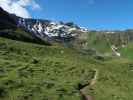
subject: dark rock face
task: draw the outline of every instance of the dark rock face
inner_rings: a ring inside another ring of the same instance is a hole
[[[5,11],[0,7],[0,29],[11,28],[16,28],[16,24],[17,25],[15,21],[12,17],[13,16]]]

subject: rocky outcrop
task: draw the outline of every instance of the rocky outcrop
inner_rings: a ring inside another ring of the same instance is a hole
[[[0,29],[4,29],[9,28],[7,29],[12,29],[16,28],[16,24],[17,25],[15,21],[12,17],[13,16],[5,11],[0,7]]]

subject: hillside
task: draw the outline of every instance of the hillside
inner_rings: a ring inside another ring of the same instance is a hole
[[[58,45],[52,46],[43,46],[35,44],[27,43],[20,42],[3,38],[0,38],[0,98],[3,100],[60,100],[80,100],[80,96],[78,86],[79,84],[83,85],[91,81],[95,74],[95,72],[98,72],[97,80],[96,84],[92,87],[86,87],[86,93],[90,94],[94,96],[95,100],[119,100],[117,99],[126,100],[132,100],[133,81],[132,80],[133,73],[132,72],[132,67],[133,63],[126,59],[120,59],[108,60],[103,62],[101,61],[97,61],[93,58],[86,55],[81,54],[72,49],[64,48]]]
[[[0,7],[0,29],[5,29],[6,28],[11,29],[16,28],[16,24],[15,20],[11,17],[11,15],[6,12]]]
[[[87,43],[87,48],[91,48],[92,49],[93,47],[93,51],[96,51],[101,54],[105,56],[117,56],[126,57],[131,55],[132,57],[131,51],[133,40],[133,30],[131,29],[127,29],[129,30],[119,31],[92,31],[88,32],[88,37],[86,41]],[[129,51],[130,53],[127,52]]]

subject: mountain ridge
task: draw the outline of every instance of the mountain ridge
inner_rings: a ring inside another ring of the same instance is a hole
[[[57,41],[62,43],[74,41],[73,40],[83,33],[85,33],[89,31],[86,29],[81,28],[74,24],[75,23],[70,22],[66,23],[60,22],[56,22],[48,20],[34,19],[27,18],[27,19],[15,16],[15,15],[10,14],[3,10],[0,11],[4,13],[11,19],[11,17],[14,22],[15,22],[15,25],[14,25],[16,29],[20,29],[26,32],[27,34],[30,33],[33,38],[37,38],[38,40],[46,42],[50,44],[54,43],[52,42],[57,42]],[[4,17],[4,15],[5,14],[1,15],[1,20],[3,15]],[[4,24],[8,24],[6,22],[6,20]],[[11,26],[9,25],[4,25],[7,26]],[[14,23],[10,22],[13,24],[14,24]],[[13,35],[15,35],[14,33]]]

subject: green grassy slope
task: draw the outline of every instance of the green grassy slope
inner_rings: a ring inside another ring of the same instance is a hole
[[[111,51],[110,44],[104,34],[102,34],[95,32],[89,32],[88,35],[88,41],[87,39],[88,43],[88,46],[89,48],[93,48],[102,53],[109,52]]]
[[[120,48],[120,53],[121,53],[123,57],[130,59],[133,59],[133,43],[129,43],[128,45],[123,48]]]
[[[102,32],[101,33],[99,32],[92,32],[94,31],[88,33],[88,41],[87,39],[88,46],[89,48],[93,48],[98,52],[102,54],[105,54],[106,57],[106,55],[109,56],[114,55],[114,53],[112,49],[110,48],[113,46],[114,46],[119,49],[115,50],[121,54],[121,57],[125,58],[130,59],[132,60],[133,58],[133,44],[132,37],[132,33],[126,33],[125,31],[125,34],[123,30],[123,32],[120,32],[113,34],[110,33],[110,34]],[[123,47],[124,46],[126,47]]]
[[[59,45],[49,46],[45,46],[29,43],[25,43],[7,39],[3,38],[0,38],[0,100],[81,100],[78,87],[79,85],[83,85],[89,82],[94,77],[95,71],[98,71],[98,77],[96,84],[92,87],[86,87],[86,93],[90,94],[97,100],[133,100],[133,83],[132,79],[133,75],[132,71],[133,69],[133,62],[126,59],[116,59],[104,62],[98,61],[86,55],[81,54],[75,50],[67,48],[64,48]]]
[[[4,37],[15,40],[19,41],[28,42],[40,44],[47,45],[51,45],[51,43],[49,43],[46,39],[42,40],[34,35],[33,34],[33,33],[28,32],[21,28],[17,28],[13,29],[4,29],[0,30],[0,37]]]

